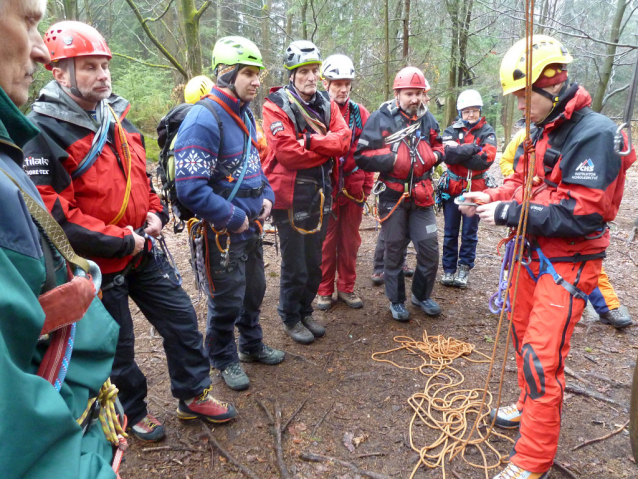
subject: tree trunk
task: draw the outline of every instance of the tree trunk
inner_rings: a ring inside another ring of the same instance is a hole
[[[77,0],[63,0],[64,12],[66,20],[78,20],[78,13]]]
[[[187,51],[187,70],[189,78],[202,74],[202,57],[199,30],[200,32],[200,20],[201,16],[210,5],[211,1],[206,1],[198,11],[194,0],[180,0],[179,7],[183,20],[183,27]]]
[[[616,45],[607,45],[606,50],[606,56],[597,87],[592,103],[592,109],[597,112],[601,112],[603,105],[603,99],[608,86],[615,59],[616,49]],[[611,27],[609,41],[617,44],[619,40],[621,23],[627,6],[629,3],[625,0],[617,0],[617,4],[613,22]]]
[[[443,124],[444,127],[452,123],[456,115],[456,95],[457,77],[459,62],[459,15],[458,8],[460,0],[447,0],[446,6],[451,19],[452,28],[451,43],[451,49],[448,78],[448,90],[446,96],[446,100]]]
[[[410,10],[410,0],[404,0],[403,17],[403,47],[402,56],[404,64],[408,65],[409,47],[409,32]]]
[[[308,31],[307,18],[308,0],[303,0],[303,2],[301,8],[302,31],[302,38],[306,40],[308,39]]]
[[[390,96],[390,87],[389,66],[390,56],[389,33],[389,0],[385,0],[384,16],[385,36],[385,44],[384,79],[384,96],[385,100],[388,100]]]

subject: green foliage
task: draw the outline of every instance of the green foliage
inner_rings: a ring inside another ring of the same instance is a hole
[[[162,70],[135,63],[131,63],[114,59],[112,63],[113,92],[127,99],[131,104],[131,108],[127,118],[139,129],[146,134],[155,135],[156,127],[159,121],[174,104],[171,99],[172,85],[171,74]]]

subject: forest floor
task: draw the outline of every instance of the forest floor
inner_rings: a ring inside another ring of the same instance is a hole
[[[300,456],[306,452],[337,458],[384,477],[408,478],[419,461],[418,446],[435,441],[439,433],[420,424],[414,427],[417,450],[411,449],[409,427],[414,411],[407,401],[413,394],[423,392],[427,378],[417,370],[402,369],[372,359],[372,354],[399,347],[393,338],[404,335],[421,341],[424,332],[469,342],[482,352],[491,355],[499,316],[489,313],[487,301],[496,288],[501,261],[495,247],[504,234],[502,227],[480,227],[477,263],[466,291],[436,285],[433,296],[443,309],[441,317],[432,320],[410,304],[411,321],[402,324],[392,320],[383,288],[371,285],[372,259],[377,235],[373,218],[365,217],[361,228],[363,241],[358,257],[356,291],[364,301],[364,309],[353,310],[338,302],[327,312],[315,312],[316,318],[326,325],[327,335],[308,346],[295,343],[284,332],[277,312],[280,259],[273,246],[264,246],[268,287],[261,315],[266,344],[287,351],[287,358],[280,366],[243,365],[252,382],[248,391],[235,392],[226,387],[217,371],[212,370],[213,396],[234,403],[239,413],[238,419],[224,425],[205,425],[199,421],[183,422],[176,417],[177,401],[172,397],[162,342],[133,303],[137,360],[148,379],[149,410],[165,425],[167,438],[159,444],[146,444],[132,438],[120,473],[124,479],[163,478],[240,478],[245,476],[210,444],[206,427],[222,447],[258,478],[279,478],[273,428],[257,400],[273,411],[275,401],[281,408],[284,423],[304,404],[283,434],[281,451],[291,478],[327,478],[354,479],[364,476],[335,462],[308,462]],[[594,314],[587,310],[573,334],[567,365],[588,383],[567,376],[567,383],[596,392],[616,402],[608,403],[570,392],[565,393],[560,443],[556,459],[574,473],[574,477],[554,467],[551,479],[575,477],[608,478],[638,478],[638,468],[632,458],[627,429],[603,441],[572,451],[573,447],[616,430],[627,421],[631,380],[638,349],[638,329],[632,326],[621,332],[597,322]],[[638,320],[638,238],[629,247],[626,243],[638,214],[638,171],[634,168],[629,172],[623,205],[612,228],[612,239],[604,265],[623,305]],[[201,332],[205,331],[206,299],[198,299],[189,262],[187,234],[173,235],[169,226],[165,229],[167,241],[184,278],[184,286],[195,302]],[[489,364],[469,362],[459,357],[453,364],[465,377],[463,388],[483,388]],[[513,351],[509,350],[503,388],[503,404],[513,403],[518,395]],[[486,477],[482,470],[471,467],[459,456],[446,466],[446,477],[470,479]],[[443,478],[442,468],[431,469],[420,466],[414,478]],[[493,445],[506,457],[512,444],[497,438]],[[396,362],[420,364],[402,351],[391,356]],[[490,385],[493,392],[498,389],[499,361]],[[468,450],[469,461],[481,462],[479,452]],[[442,240],[443,216],[438,216],[440,244]],[[409,248],[408,264],[415,264],[414,250]],[[515,439],[515,430],[505,434]],[[502,359],[503,340],[498,347]]]

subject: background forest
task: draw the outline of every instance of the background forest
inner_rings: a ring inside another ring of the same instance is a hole
[[[211,51],[217,39],[227,35],[240,35],[252,39],[261,49],[267,69],[262,76],[262,90],[252,109],[260,116],[262,102],[270,87],[288,82],[282,64],[283,52],[290,40],[309,39],[318,45],[324,57],[334,53],[348,54],[353,60],[358,72],[351,97],[372,111],[391,95],[391,84],[396,72],[405,65],[415,65],[423,69],[432,87],[430,107],[443,128],[451,123],[456,113],[456,97],[460,91],[471,86],[482,93],[485,104],[484,113],[502,138],[509,138],[513,122],[521,117],[511,96],[502,98],[497,72],[504,52],[524,34],[524,2],[519,0],[260,0],[52,0],[42,30],[60,19],[77,19],[92,24],[104,35],[115,56],[111,65],[114,91],[133,103],[129,118],[145,133],[154,138],[156,123],[171,107],[182,101],[183,86],[188,79],[199,74],[211,75]],[[537,0],[535,32],[553,35],[562,40],[576,59],[570,70],[570,78],[584,85],[593,96],[593,108],[619,121],[627,99],[627,91],[638,56],[638,0]],[[50,74],[42,68],[33,87],[32,96],[50,79]]]

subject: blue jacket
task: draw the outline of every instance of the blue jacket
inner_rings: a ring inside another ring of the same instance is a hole
[[[243,197],[239,194],[230,202],[221,195],[222,190],[232,190],[242,171],[242,161],[246,138],[242,130],[228,113],[214,101],[206,99],[216,109],[223,126],[223,143],[220,151],[220,130],[214,116],[204,106],[196,105],[190,110],[180,127],[175,146],[175,165],[176,189],[179,200],[196,215],[211,223],[214,228],[218,230],[225,228],[230,232],[240,228],[246,217],[251,221],[259,216],[263,203],[263,199],[268,199],[274,204],[275,199],[273,191],[262,169],[258,151],[253,144],[249,142],[248,166],[240,190],[255,190],[263,186],[263,192],[256,197]],[[240,102],[216,88],[212,88],[211,94],[222,100],[243,120],[247,114],[249,120],[247,124],[250,130],[252,138],[256,139],[255,120],[247,104],[240,107]],[[256,225],[252,224],[250,229],[238,235],[231,233],[234,241],[246,240],[254,234]],[[225,175],[230,171],[235,181],[229,182]]]

